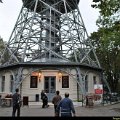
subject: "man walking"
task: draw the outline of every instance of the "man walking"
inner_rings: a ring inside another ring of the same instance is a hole
[[[58,91],[56,91],[56,95],[53,97],[52,102],[54,105],[55,117],[56,115],[56,110],[57,106],[62,98],[60,95],[60,92]]]
[[[20,113],[21,101],[21,95],[19,93],[19,89],[17,87],[16,91],[17,92],[13,94],[12,98],[13,104],[13,108],[12,117],[16,117],[15,116],[17,110],[17,117],[20,117]]]
[[[59,116],[59,113],[61,117],[72,117],[72,113],[74,117],[75,115],[75,111],[74,106],[72,101],[69,97],[69,93],[66,92],[65,94],[65,98],[60,101],[56,109],[56,112]]]

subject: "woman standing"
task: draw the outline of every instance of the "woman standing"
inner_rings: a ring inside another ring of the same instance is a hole
[[[41,94],[42,104],[43,102],[42,107],[43,108],[50,106],[48,104],[48,98],[44,90],[42,90]]]

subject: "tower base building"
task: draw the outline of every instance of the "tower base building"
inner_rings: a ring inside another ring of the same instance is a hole
[[[45,90],[48,96],[49,101],[51,101],[54,95],[56,90],[59,90],[63,98],[65,92],[70,92],[70,97],[73,101],[77,101],[82,100],[83,96],[85,96],[89,93],[95,94],[94,85],[102,83],[102,70],[96,55],[93,47],[89,38],[82,19],[80,12],[78,8],[79,0],[22,0],[23,4],[19,15],[11,35],[4,49],[0,59],[1,64],[0,67],[0,92],[1,96],[5,96],[6,94],[10,94],[14,93],[16,88],[19,88],[24,102],[23,105],[28,105],[30,101],[41,101],[41,97],[40,94],[42,90]]]

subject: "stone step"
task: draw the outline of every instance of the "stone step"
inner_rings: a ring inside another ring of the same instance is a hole
[[[42,106],[42,102],[29,102],[29,106],[38,106],[38,107]],[[73,102],[74,106],[82,106],[82,102]],[[49,107],[50,106],[55,106],[50,102],[48,102]]]

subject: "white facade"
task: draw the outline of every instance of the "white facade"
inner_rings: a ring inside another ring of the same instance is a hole
[[[41,76],[39,76],[38,71],[34,71],[29,75],[26,74],[28,74],[30,71],[31,70],[27,68],[23,70],[23,74],[28,76],[26,76],[22,82],[21,87],[20,85],[20,90],[22,97],[22,99],[27,98],[27,101],[32,101],[34,102],[38,99],[37,101],[41,101],[41,97],[40,94],[43,89],[45,89],[45,85],[46,86],[51,90],[52,84],[48,86],[47,86],[49,82],[46,84],[45,79],[45,77],[49,78],[52,76],[54,79],[54,88],[52,94],[47,93],[50,98],[49,100],[51,101],[51,99],[55,93],[56,90],[59,90],[62,97],[64,98],[64,93],[69,91],[70,97],[73,101],[77,101],[79,96],[79,99],[83,99],[81,97],[82,93],[80,88],[78,87],[77,82],[76,71],[73,69],[69,69],[67,68],[63,70],[65,71],[61,71],[63,77],[64,76],[68,76],[69,79],[68,80],[69,82],[64,84],[61,82],[63,82],[62,77],[61,78],[58,74],[59,70],[41,70]],[[86,92],[87,94],[92,93],[94,94],[94,84],[98,84],[101,83],[100,74],[98,71],[92,70],[87,70],[81,69],[81,73],[84,77],[83,78],[84,85],[85,87],[85,83],[87,88]],[[13,74],[9,71],[2,71],[0,75],[0,93],[2,97],[5,97],[6,94],[11,94],[12,92],[10,88],[11,88],[11,77],[9,77]],[[31,76],[37,76],[37,87],[33,88],[31,88]],[[63,85],[64,85],[67,84],[69,85],[65,88],[63,88]],[[85,76],[87,76],[86,83],[85,81]],[[5,78],[4,83],[3,82],[2,78]],[[4,84],[4,89],[2,89],[2,88]],[[38,98],[36,98],[36,94],[37,96]],[[6,77],[3,77],[4,76]],[[15,83],[15,80],[14,81]]]

